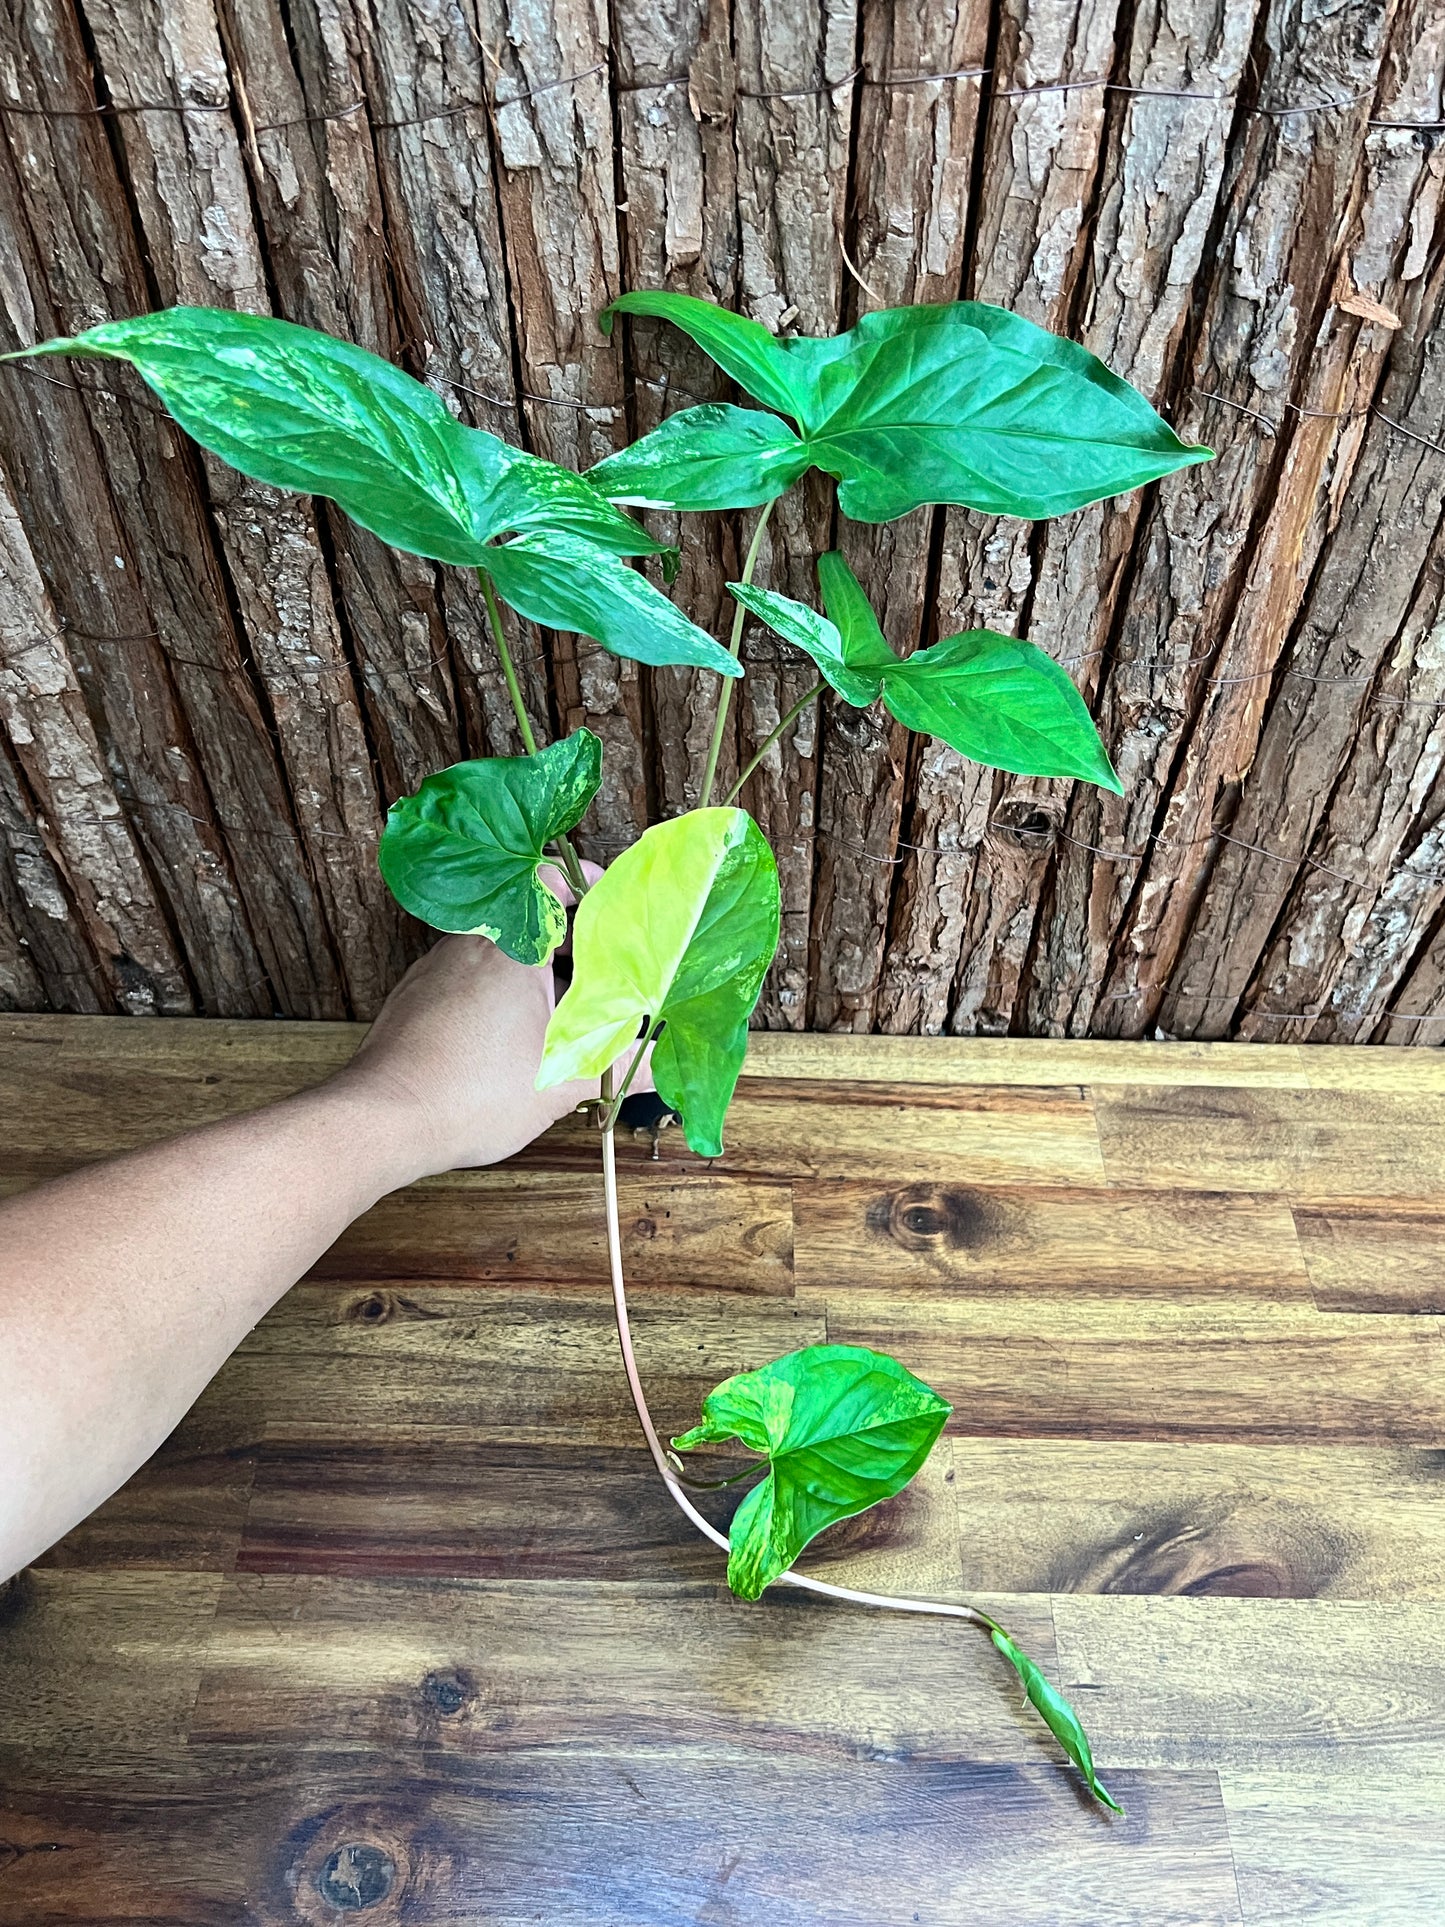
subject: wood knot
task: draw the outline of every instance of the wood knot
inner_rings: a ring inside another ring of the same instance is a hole
[[[361,1911],[374,1905],[390,1893],[396,1877],[396,1864],[384,1850],[370,1843],[349,1842],[333,1851],[321,1868],[317,1881],[318,1892],[329,1905],[343,1911]]]
[[[934,1249],[977,1251],[996,1235],[995,1207],[980,1194],[961,1187],[919,1183],[879,1196],[869,1205],[866,1222],[870,1231],[886,1237],[906,1250],[923,1251]]]
[[[396,1315],[396,1306],[390,1294],[376,1289],[353,1301],[347,1307],[346,1316],[349,1321],[367,1325],[380,1325],[388,1321]]]
[[[422,1694],[427,1704],[443,1717],[451,1717],[461,1711],[475,1696],[475,1685],[471,1675],[463,1669],[450,1667],[430,1671],[422,1681]]]
[[[1035,857],[1046,855],[1052,850],[1062,824],[1065,806],[1062,799],[1025,792],[1003,797],[990,817],[989,829],[992,835],[1027,855]]]

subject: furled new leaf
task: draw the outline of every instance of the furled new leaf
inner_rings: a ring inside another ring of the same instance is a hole
[[[1028,1698],[1045,1722],[1071,1761],[1077,1766],[1095,1797],[1115,1812],[1123,1811],[1097,1777],[1089,1741],[1081,1722],[1069,1701],[1047,1679],[1035,1663],[1022,1651],[1002,1628],[990,1620],[989,1624],[993,1643],[1015,1668],[1024,1685]]]
[[[731,585],[734,596],[777,633],[809,654],[827,680],[849,704],[862,708],[881,696],[888,710],[909,729],[932,734],[972,760],[1018,774],[1081,779],[1119,793],[1122,788],[1075,683],[1059,665],[1031,643],[985,631],[964,632],[900,659],[891,650],[861,589],[843,557],[835,551],[819,559],[819,575],[828,615],[824,617],[788,597],[743,585]]]
[[[685,464],[668,460],[667,423],[593,475],[616,500],[649,475],[648,499],[679,509],[746,505],[772,499],[809,465],[835,476],[843,513],[864,522],[888,521],[926,503],[955,503],[992,513],[1043,519],[1122,492],[1209,457],[1210,450],[1183,443],[1142,396],[1085,349],[1001,308],[973,301],[874,311],[838,337],[775,339],[757,324],[693,297],[661,291],[624,294],[608,311],[661,316],[691,335],[753,398],[797,423],[797,447],[779,436],[772,461],[760,464],[753,447],[767,438],[760,429],[729,472],[727,438],[712,428],[709,458],[692,477]]]
[[[697,810],[654,826],[614,861],[580,904],[574,924],[573,980],[550,1021],[537,1085],[542,1089],[575,1078],[596,1078],[639,1034],[644,1020],[664,1027],[653,1050],[652,1073],[659,1096],[681,1115],[689,1147],[705,1156],[721,1155],[721,1129],[746,1050],[747,1024],[779,937],[779,893],[775,860],[757,825],[739,808]]]
[[[438,395],[385,360],[330,336],[267,317],[211,309],[178,308],[101,326],[27,352],[101,355],[130,361],[194,438],[237,469],[266,483],[326,496],[386,542],[444,562],[488,568],[505,599],[538,622],[591,635],[611,651],[651,663],[703,666],[732,677],[741,673],[735,662],[643,577],[619,564],[617,557],[661,554],[667,567],[677,553],[651,536],[587,480],[456,421]]]
[[[752,1450],[767,1454],[767,1474],[738,1507],[730,1529],[729,1586],[742,1598],[755,1599],[788,1568],[818,1532],[897,1493],[922,1466],[952,1408],[892,1358],[864,1347],[824,1344],[793,1352],[757,1370],[730,1377],[703,1399],[703,1423],[672,1442],[679,1451],[736,1437]]]
[[[436,929],[485,935],[515,960],[532,966],[546,961],[566,934],[563,904],[538,876],[547,843],[575,827],[601,785],[601,742],[584,728],[529,757],[467,760],[426,778],[417,792],[391,806],[377,854],[383,877],[401,906]]]

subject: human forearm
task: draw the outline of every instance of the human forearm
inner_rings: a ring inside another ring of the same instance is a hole
[[[287,1102],[71,1175],[0,1208],[0,1576],[26,1563],[112,1492],[159,1445],[245,1334],[341,1231],[382,1194],[419,1176],[429,1163],[403,1101],[361,1077],[343,1077]]]

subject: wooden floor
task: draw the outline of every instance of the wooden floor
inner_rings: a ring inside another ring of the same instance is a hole
[[[1075,1699],[1125,1819],[1091,1807],[995,1655],[966,1629],[781,1597],[743,1606],[650,1474],[617,1364],[605,1287],[595,1141],[569,1125],[505,1169],[427,1184],[383,1203],[261,1325],[153,1463],[0,1599],[0,1922],[309,1923],[698,1927],[1126,1927],[1429,1927],[1445,1910],[1445,1055],[1420,1051],[757,1037],[719,1165],[626,1147],[623,1202],[640,1359],[660,1422],[677,1431],[720,1376],[823,1338],[887,1348],[955,1403],[950,1430],[913,1489],[819,1543],[810,1564],[858,1584],[980,1600]],[[11,1191],[89,1158],[314,1082],[354,1047],[348,1027],[0,1019],[0,1180]]]

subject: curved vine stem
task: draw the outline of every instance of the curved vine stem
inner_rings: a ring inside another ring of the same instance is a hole
[[[827,684],[821,679],[791,708],[776,727],[770,732],[746,766],[723,801],[724,805],[730,804],[737,798],[745,784],[773,745],[796,720],[807,706],[822,694]]]
[[[712,733],[700,793],[699,808],[707,808],[710,803],[731,701],[732,679],[724,678],[719,692]],[[771,501],[764,505],[747,550],[740,578],[741,585],[750,584],[773,506]],[[746,610],[739,602],[736,606],[728,648],[734,658],[738,658]]]
[[[622,1261],[613,1130],[603,1132],[603,1166],[609,1260],[617,1330],[624,1369],[637,1416],[657,1470],[677,1506],[698,1530],[724,1553],[730,1551],[728,1538],[707,1520],[688,1497],[652,1422],[637,1367],[631,1338]],[[900,1612],[957,1618],[991,1631],[994,1623],[984,1614],[966,1605],[875,1594],[829,1584],[790,1570],[773,1582],[852,1604]],[[603,1079],[603,1102],[611,1100],[610,1074]]]
[[[514,663],[505,636],[493,581],[488,571],[480,565],[477,570],[492,633],[522,741],[528,755],[537,756],[539,747],[527,713]],[[571,839],[564,835],[554,840],[562,868],[578,902],[589,887]]]

